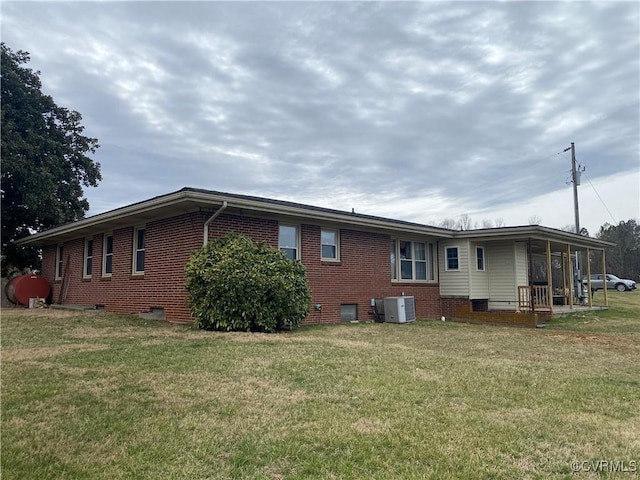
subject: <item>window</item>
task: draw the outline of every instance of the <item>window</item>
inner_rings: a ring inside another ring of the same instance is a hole
[[[484,271],[485,269],[485,263],[484,248],[482,247],[477,247],[476,250],[476,260],[477,270],[480,271]]]
[[[55,279],[61,279],[63,274],[63,246],[61,245],[57,245],[56,252],[56,262],[55,275]]]
[[[83,277],[86,278],[91,278],[92,274],[93,247],[93,239],[86,239],[85,242],[84,258]]]
[[[338,260],[338,232],[335,230],[322,229],[321,234],[321,260]]]
[[[105,234],[103,238],[103,261],[102,276],[111,276],[113,272],[113,234]]]
[[[134,230],[133,251],[133,274],[144,274],[145,260],[145,227],[139,227]]]
[[[391,250],[390,254],[391,268],[391,276],[392,280],[428,280],[433,281],[435,277],[433,266],[433,248],[432,244],[402,240],[391,240]]]
[[[298,227],[285,225],[280,225],[279,230],[279,248],[289,259],[294,260],[299,259],[298,236]]]
[[[459,251],[458,247],[446,247],[446,270],[459,270]]]
[[[396,254],[397,244],[396,240],[391,240],[390,258],[391,266],[391,276],[392,280],[397,280],[397,267]]]

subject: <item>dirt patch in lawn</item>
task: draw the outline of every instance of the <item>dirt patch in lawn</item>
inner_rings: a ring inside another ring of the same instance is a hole
[[[16,361],[33,360],[39,358],[53,357],[71,352],[86,352],[106,350],[110,348],[110,345],[98,344],[73,344],[71,345],[62,345],[54,347],[21,348],[17,349],[5,348],[2,351],[2,357],[3,361]]]

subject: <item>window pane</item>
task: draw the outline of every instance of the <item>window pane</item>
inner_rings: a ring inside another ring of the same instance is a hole
[[[480,270],[484,270],[484,252],[483,248],[477,248],[477,269]]]
[[[137,232],[137,239],[136,248],[139,249],[144,249],[145,247],[145,230],[140,228]]]
[[[426,248],[424,243],[420,243],[416,242],[415,244],[414,242],[414,249],[415,259],[418,260],[422,261],[426,261]]]
[[[90,275],[92,274],[92,259],[90,256],[86,261],[86,268],[85,275],[89,276]]]
[[[336,245],[337,243],[336,239],[337,235],[335,231],[322,230],[321,233],[321,244],[324,245]]]
[[[454,247],[455,248],[448,248],[446,249],[447,257],[447,268],[450,270],[457,270],[458,268],[458,249]]]
[[[332,245],[322,245],[322,258],[335,259],[337,258],[336,249],[336,247]]]
[[[434,251],[433,244],[429,243],[429,260],[428,258],[429,265],[429,279],[431,280],[435,280],[434,256]]]
[[[63,247],[59,245],[58,249],[57,254],[56,277],[60,278],[62,277],[63,263]]]
[[[416,261],[416,280],[426,280],[427,278],[427,266],[426,262],[422,262]]]
[[[105,261],[105,272],[103,273],[110,274],[112,273],[112,267],[113,255],[110,254],[106,256]]]
[[[404,241],[400,241],[399,243],[400,251],[400,258],[403,259],[411,259],[412,257],[411,246],[411,242]]]
[[[136,266],[135,271],[140,272],[144,271],[145,255],[145,251],[143,250],[139,250],[141,251],[136,252]]]
[[[401,279],[409,279],[409,280],[413,279],[412,266],[412,261],[410,260],[401,260]]]
[[[397,277],[396,253],[396,242],[397,241],[393,240],[390,243],[390,252],[391,274],[391,278],[395,280]]]
[[[286,248],[290,248],[297,249],[297,227],[287,226],[280,226],[279,231],[279,246],[281,249]]]
[[[280,248],[280,249],[287,257],[288,258],[292,260],[296,260],[296,249],[288,248]]]
[[[113,236],[107,236],[106,239],[106,246],[105,251],[106,249],[106,254],[110,254],[113,253]]]
[[[87,243],[87,256],[90,257],[92,256],[93,248],[93,240],[88,240]]]

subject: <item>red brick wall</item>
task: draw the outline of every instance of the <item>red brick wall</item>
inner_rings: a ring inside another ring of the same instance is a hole
[[[340,304],[357,304],[357,315],[359,321],[374,320],[370,314],[370,299],[401,295],[414,296],[417,317],[437,316],[439,312],[439,288],[437,284],[401,283],[391,283],[390,251],[390,239],[388,235],[343,229],[340,230],[340,262],[321,261],[320,240],[321,227],[314,225],[302,225],[302,259],[307,269],[307,274],[313,293],[312,304],[322,304],[322,311],[317,311],[312,307],[307,323],[334,323],[340,321]]]
[[[107,311],[136,314],[154,307],[164,308],[166,319],[175,322],[191,322],[184,286],[184,267],[191,253],[202,246],[202,229],[208,213],[192,213],[146,224],[145,257],[145,274],[141,276],[132,275],[133,241],[134,226],[114,231],[113,275],[102,278],[102,235],[94,236],[93,271],[91,280],[82,279],[84,238],[64,243],[64,264],[70,255],[69,285],[64,304],[104,305]],[[414,296],[417,317],[440,317],[441,311],[438,284],[391,283],[388,235],[344,229],[340,230],[340,262],[321,261],[320,226],[302,224],[301,229],[301,256],[306,268],[313,295],[312,304],[322,304],[321,312],[311,308],[306,323],[331,323],[340,322],[340,304],[357,304],[358,321],[373,320],[370,314],[370,299],[401,295]],[[274,247],[278,247],[278,222],[272,219],[254,218],[222,213],[209,227],[209,238],[221,237],[232,231],[249,235],[255,241],[264,241]],[[53,283],[53,301],[58,302],[61,281],[54,281],[56,247],[52,246],[43,250],[43,275]]]

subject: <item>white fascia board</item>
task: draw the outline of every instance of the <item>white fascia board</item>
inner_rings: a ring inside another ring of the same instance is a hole
[[[517,227],[505,227],[490,229],[455,232],[455,236],[459,238],[464,238],[490,240],[501,240],[505,239],[516,240],[529,240],[550,241],[558,243],[566,243],[586,248],[603,248],[614,246],[614,243],[575,234],[542,226],[519,226]]]
[[[382,219],[353,216],[347,213],[325,211],[321,209],[308,208],[271,202],[267,200],[255,200],[202,191],[181,190],[176,192],[137,203],[63,225],[26,237],[17,241],[18,245],[40,244],[45,240],[59,236],[69,237],[73,232],[105,226],[110,223],[126,221],[128,217],[138,216],[180,204],[191,202],[204,208],[209,208],[220,205],[226,201],[230,208],[244,209],[250,212],[259,212],[271,215],[279,215],[319,221],[359,227],[370,229],[401,232],[407,234],[425,235],[444,238],[450,238],[454,232],[444,231],[438,228],[409,223],[405,224]]]

